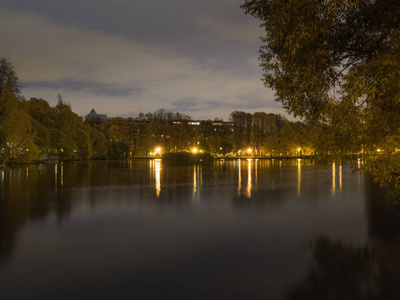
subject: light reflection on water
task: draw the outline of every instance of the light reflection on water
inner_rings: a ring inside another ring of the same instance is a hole
[[[301,194],[301,159],[298,159],[297,162],[297,183],[298,181],[297,186],[297,195],[300,196]]]
[[[345,291],[347,299],[353,294],[334,275],[315,279],[315,274],[330,274],[326,266],[340,266],[342,274],[353,274],[349,281],[362,282],[365,278],[352,271],[360,266],[342,264],[359,253],[366,254],[360,258],[366,265],[378,264],[380,270],[386,270],[385,252],[395,257],[399,247],[396,220],[382,190],[365,180],[363,172],[354,173],[348,165],[335,165],[326,170],[319,170],[309,160],[247,159],[216,161],[213,165],[165,166],[160,159],[119,162],[66,163],[55,165],[34,165],[0,169],[0,295],[10,299],[19,296],[37,298],[71,298],[78,293],[83,297],[100,299],[124,297],[135,298],[161,297],[167,295],[178,298],[205,299],[210,296],[250,299],[296,299],[298,291],[318,290],[318,283],[323,283],[332,299],[335,291]],[[382,278],[399,279],[388,270]],[[368,273],[369,278],[380,275]],[[380,292],[379,283],[375,290]]]
[[[252,171],[252,159],[247,159],[248,163],[247,169],[248,167],[248,174],[247,187],[246,191],[247,190],[246,196],[249,198],[251,198],[252,183],[252,179],[251,175]]]
[[[238,159],[233,161],[227,162],[224,160],[218,161],[218,165],[232,164],[236,170],[237,178],[237,195],[240,196],[242,195],[248,198],[252,198],[252,191],[255,185],[257,185],[259,173],[258,169],[260,165],[263,168],[270,168],[274,166],[280,169],[287,166],[287,162],[272,160],[246,159],[246,160]],[[154,182],[154,187],[156,196],[159,197],[162,189],[161,177],[162,165],[162,159],[156,159],[154,160],[150,160],[149,169],[150,167],[150,180]],[[331,195],[334,196],[343,189],[343,165],[336,166],[334,163],[331,170]],[[201,165],[193,165],[193,176],[192,180],[193,184],[193,199],[200,202],[200,196],[203,180]],[[297,169],[297,196],[301,197],[302,173],[302,164],[306,162],[301,159],[293,160],[293,162]],[[275,176],[271,176],[269,184],[271,190],[275,190]],[[362,173],[358,171],[359,184],[361,179]],[[280,170],[278,174],[282,174]],[[243,187],[243,181],[245,182]]]

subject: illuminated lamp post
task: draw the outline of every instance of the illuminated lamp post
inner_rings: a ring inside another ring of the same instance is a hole
[[[161,155],[161,148],[159,147],[157,147],[154,152],[155,155]]]
[[[247,150],[248,155],[251,155],[252,151],[253,150],[249,147]]]

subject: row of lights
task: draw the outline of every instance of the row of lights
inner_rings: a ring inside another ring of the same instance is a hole
[[[161,147],[158,147],[153,150],[155,151],[149,152],[150,156],[160,156],[162,154],[162,150]],[[200,152],[201,154],[202,150],[199,150],[199,149],[195,147],[191,149],[191,152],[195,154],[196,153]]]
[[[161,147],[156,147],[158,148],[155,148],[154,152],[150,152],[150,155],[156,156],[160,156],[162,153]],[[248,148],[242,152],[242,150],[240,150],[238,151],[239,155],[242,153],[250,155],[253,153],[253,149],[249,147],[250,148]],[[191,152],[195,154],[195,153],[202,152],[202,150],[197,150],[199,149],[195,147],[191,149]],[[300,153],[302,149],[303,148],[298,148],[297,151],[297,153]],[[381,149],[377,149],[377,153],[382,152],[382,150]],[[221,150],[223,149],[221,148],[220,148]],[[27,150],[28,152],[28,149]],[[62,149],[61,150],[62,152]],[[76,153],[76,150],[75,151]]]

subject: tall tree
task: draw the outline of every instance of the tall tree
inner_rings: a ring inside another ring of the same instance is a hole
[[[12,93],[16,95],[18,95],[20,91],[20,85],[18,77],[15,71],[13,66],[9,60],[5,58],[0,58],[0,99],[2,98],[3,94],[7,91]]]
[[[251,137],[252,129],[253,115],[242,111],[233,111],[230,115],[230,121],[235,124],[234,133],[234,142],[235,150],[238,151],[242,149],[250,146]]]
[[[311,120],[321,120],[330,110],[330,105],[346,100],[356,105],[381,106],[381,114],[383,106],[393,103],[400,95],[399,79],[400,51],[400,2],[396,0],[288,0],[246,0],[242,7],[246,13],[252,15],[261,21],[261,26],[265,31],[265,36],[262,37],[263,45],[260,50],[260,64],[265,73],[263,77],[265,85],[276,90],[276,100],[281,101],[286,109],[296,116],[301,116]]]
[[[1,100],[4,104],[3,112],[0,116],[0,135],[3,137],[0,145],[0,161],[6,162],[6,161],[11,160],[18,163],[21,162],[23,163],[30,162],[37,158],[39,149],[35,142],[36,135],[32,123],[31,117],[22,103],[18,101],[15,95],[10,92],[4,92]]]
[[[255,112],[253,116],[254,120],[253,125],[253,139],[254,147],[256,151],[257,155],[258,153],[259,155],[262,148],[263,141],[264,141],[267,135],[267,127],[268,115],[264,112]]]
[[[266,86],[275,90],[276,100],[282,102],[284,107],[295,116],[303,117],[316,128],[317,139],[325,152],[335,153],[337,157],[343,157],[346,153],[379,148],[392,153],[395,148],[393,142],[400,134],[400,0],[245,0],[242,6],[245,12],[260,20],[260,25],[266,32],[262,38],[263,44],[260,50],[260,65],[264,71],[263,79]],[[388,155],[386,164],[397,165],[389,161],[400,160],[397,155]],[[400,178],[398,169],[392,176]]]

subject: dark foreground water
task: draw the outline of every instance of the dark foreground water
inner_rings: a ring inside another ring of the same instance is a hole
[[[399,212],[385,191],[378,188],[362,173],[354,172],[350,166],[335,166],[323,171],[304,160],[264,160],[218,161],[212,166],[167,167],[159,160],[134,160],[126,162],[93,162],[67,163],[56,165],[31,165],[0,169],[0,299],[148,299],[152,298],[203,299],[400,299],[400,273]]]

